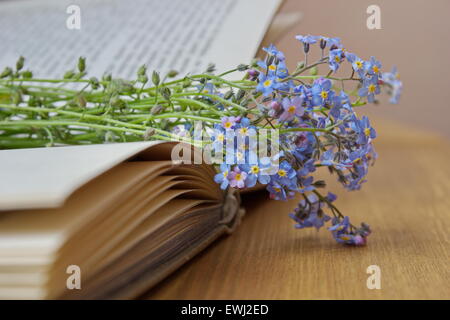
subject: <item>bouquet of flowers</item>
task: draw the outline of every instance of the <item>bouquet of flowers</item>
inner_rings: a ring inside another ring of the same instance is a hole
[[[364,60],[345,49],[338,38],[299,35],[295,38],[300,42],[304,57],[292,73],[288,72],[284,54],[271,45],[263,50],[267,53],[265,60],[256,60],[222,73],[216,73],[214,65],[210,65],[204,73],[181,76],[174,70],[162,75],[155,71],[148,75],[145,65],[138,69],[135,81],[117,79],[106,73],[101,79],[86,76],[86,63],[83,57],[79,58],[76,69],[67,71],[61,79],[43,79],[34,77],[32,72],[24,69],[24,58],[20,57],[14,68],[6,67],[0,75],[0,149],[150,140],[187,141],[201,148],[214,152],[214,163],[218,170],[215,180],[223,188],[250,188],[257,184],[264,185],[272,198],[278,200],[290,199],[296,194],[301,194],[302,199],[290,216],[296,223],[297,228],[320,228],[330,221],[329,229],[338,243],[363,245],[371,231],[366,223],[356,227],[335,206],[336,196],[330,192],[324,194],[321,190],[327,185],[321,180],[315,180],[313,174],[318,167],[327,167],[347,190],[358,190],[364,182],[369,167],[377,157],[372,143],[377,134],[366,116],[359,118],[354,110],[369,103],[375,103],[383,87],[391,95],[390,102],[397,103],[403,86],[395,68],[390,72],[381,72],[381,63],[374,58]],[[321,58],[311,63],[308,58],[314,44]],[[271,138],[269,144],[257,144],[253,138],[258,135]],[[343,69],[343,64],[349,64],[349,76],[338,77],[337,72]],[[195,122],[201,122],[203,134],[198,138]],[[236,80],[230,80],[230,74],[241,74]]]

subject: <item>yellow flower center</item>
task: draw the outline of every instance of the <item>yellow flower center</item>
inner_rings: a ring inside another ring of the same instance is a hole
[[[326,99],[328,96],[328,92],[324,91],[323,90],[320,94],[323,99]]]
[[[244,146],[240,146],[245,150],[249,150],[250,148],[251,147],[247,144],[242,145]]]
[[[365,136],[368,137],[370,136],[370,132],[371,132],[370,128],[365,128],[364,131]]]
[[[370,84],[368,87],[368,91],[371,93],[374,93],[376,90],[376,86],[374,84]]]
[[[355,63],[358,69],[362,68],[363,64],[361,61],[356,61]]]
[[[236,173],[235,180],[239,180],[238,181],[242,179],[242,176],[239,172],[237,175]]]
[[[288,110],[289,113],[295,113],[296,109],[297,108],[293,105],[289,107]]]
[[[223,142],[224,140],[224,135],[222,134],[220,134],[217,136],[217,140]]]
[[[243,135],[246,135],[248,131],[248,128],[244,127],[240,129],[240,133]]]
[[[340,57],[339,56],[335,56],[335,58],[334,58],[336,62],[338,62],[339,64],[340,60]]]
[[[255,165],[256,166],[252,166],[251,168],[251,172],[254,174],[260,173],[259,172],[259,167]]]
[[[372,68],[375,73],[378,73],[379,72],[379,68],[377,66],[373,66],[373,68]]]
[[[277,192],[281,192],[281,189],[277,187],[274,187],[274,190]]]
[[[226,178],[227,178],[228,174],[228,171],[224,171],[223,173],[223,177]]]
[[[280,177],[284,177],[288,174],[287,173],[284,169],[280,169],[278,172],[278,174]]]
[[[224,127],[228,129],[232,127],[232,123],[228,121],[228,122],[225,123]]]
[[[275,71],[276,70],[276,66],[272,64],[273,65],[271,65],[267,68],[272,71]]]
[[[269,87],[272,83],[272,80],[267,80],[266,81],[265,80],[263,84],[265,87]]]

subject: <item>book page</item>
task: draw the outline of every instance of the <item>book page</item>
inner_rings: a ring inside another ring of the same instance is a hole
[[[79,55],[87,58],[88,75],[100,77],[106,72],[111,72],[114,77],[133,79],[140,65],[146,64],[149,70],[158,70],[163,74],[174,69],[180,71],[180,75],[205,71],[209,63],[215,62],[218,70],[223,71],[234,68],[241,63],[248,63],[255,55],[259,45],[281,0],[135,0],[131,1],[117,0],[24,0],[0,2],[0,70],[7,66],[14,66],[17,59],[21,54],[27,59],[26,66],[32,70],[37,77],[61,77],[67,70],[75,68]]]
[[[6,150],[0,150],[0,210],[32,209],[45,208],[53,208],[61,206],[69,195],[84,184],[134,155],[157,144],[159,142],[133,142],[131,143],[123,143],[45,148]]]

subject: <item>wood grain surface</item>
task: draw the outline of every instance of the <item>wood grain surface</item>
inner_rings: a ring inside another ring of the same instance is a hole
[[[337,205],[358,224],[362,219],[372,226],[373,232],[366,247],[349,247],[336,244],[327,230],[296,230],[287,215],[297,201],[284,202],[269,200],[262,194],[251,195],[244,201],[248,212],[241,225],[233,235],[220,240],[149,292],[142,298],[153,299],[431,299],[450,299],[450,168],[449,164],[450,146],[445,139],[407,127],[377,119],[374,124],[380,135],[375,145],[379,154],[379,160],[369,173],[369,180],[359,192],[346,192],[336,182],[329,185],[331,191],[339,190]],[[381,269],[381,290],[368,290],[366,283],[368,276],[366,270],[369,265],[378,265]]]

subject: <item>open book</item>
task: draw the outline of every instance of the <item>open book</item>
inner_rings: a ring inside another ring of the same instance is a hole
[[[178,267],[220,235],[232,231],[239,222],[243,212],[239,207],[239,195],[231,191],[224,193],[213,180],[214,170],[210,165],[174,165],[171,159],[171,151],[174,143],[144,142],[134,143],[2,151],[0,162],[2,177],[0,188],[0,208],[4,210],[0,215],[0,298],[132,298],[142,293]],[[69,272],[72,265],[79,269],[81,277],[81,290],[68,290]]]
[[[210,165],[174,165],[170,157],[173,143],[161,142],[133,143],[0,151],[0,298],[133,298],[147,290],[221,235],[233,231],[243,214],[238,193],[231,191],[223,192],[213,180],[215,172]],[[28,65],[41,77],[61,76],[79,56],[87,57],[89,75],[100,76],[106,71],[113,73],[114,77],[131,78],[142,63],[163,73],[175,68],[182,73],[203,71],[210,62],[214,62],[219,70],[230,69],[253,58],[281,0],[173,0],[161,1],[134,0],[131,6],[129,1],[111,0],[77,0],[81,20],[80,29],[66,28],[68,18],[73,14],[72,1],[24,0],[0,2],[0,68],[14,64],[19,55],[26,56]],[[298,21],[299,15],[278,17],[274,34]],[[76,283],[77,272],[81,279],[81,289]]]

